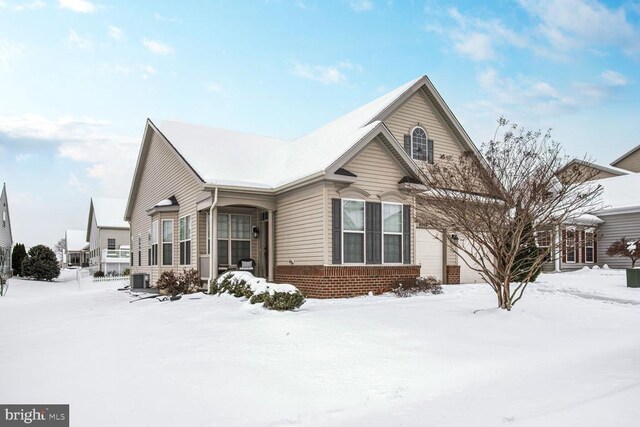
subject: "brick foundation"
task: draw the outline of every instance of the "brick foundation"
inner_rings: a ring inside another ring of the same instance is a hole
[[[420,266],[413,265],[393,266],[307,266],[286,265],[275,267],[275,281],[279,283],[289,283],[295,285],[306,297],[315,298],[338,298],[365,295],[371,292],[378,294],[388,291],[395,280],[413,280],[420,275]]]
[[[460,266],[458,265],[447,265],[446,268],[446,284],[460,284]]]

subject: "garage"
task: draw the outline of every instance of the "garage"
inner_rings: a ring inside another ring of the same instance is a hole
[[[443,257],[442,243],[435,236],[441,236],[438,231],[418,228],[416,231],[416,261],[421,267],[420,273],[422,277],[432,276],[441,281],[442,280],[443,260],[442,255]]]

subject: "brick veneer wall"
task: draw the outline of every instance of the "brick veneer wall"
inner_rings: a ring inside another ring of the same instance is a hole
[[[458,265],[447,265],[446,268],[446,284],[460,284],[460,266]]]
[[[329,298],[350,297],[368,294],[370,292],[377,294],[388,291],[395,280],[402,279],[414,280],[420,273],[420,266],[413,265],[393,266],[305,266],[287,265],[275,267],[275,281],[281,283],[289,283],[295,285],[306,297],[315,298]]]

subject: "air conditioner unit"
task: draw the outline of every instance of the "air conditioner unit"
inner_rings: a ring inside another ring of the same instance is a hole
[[[149,288],[149,274],[145,273],[137,273],[131,275],[131,289],[144,289]]]

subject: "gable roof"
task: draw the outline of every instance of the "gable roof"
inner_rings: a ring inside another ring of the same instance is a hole
[[[595,163],[575,158],[574,158],[557,172],[560,173],[575,163],[584,166],[589,167],[605,172],[618,176],[626,175],[630,173],[629,171],[611,166],[605,166]]]
[[[484,165],[484,160],[471,140],[426,75],[421,76],[299,138],[287,140],[172,121],[153,121],[148,119],[126,211],[125,218],[129,218],[138,180],[141,173],[141,159],[149,142],[148,129],[156,130],[176,152],[204,186],[218,186],[241,187],[269,191],[276,191],[306,180],[334,172],[367,143],[376,137],[380,137],[400,165],[411,175],[419,176],[419,168],[387,128],[383,121],[416,92],[421,91],[429,98],[461,144],[474,152]]]
[[[6,190],[6,183],[3,183],[3,186],[2,191],[0,194],[0,200],[4,200],[6,210],[8,230],[9,232],[9,238],[12,245],[13,243],[13,239],[12,235],[11,222],[9,208],[8,198]],[[0,206],[0,211],[2,207],[3,206]]]
[[[633,154],[637,151],[640,150],[640,145],[638,145],[612,162],[611,161],[610,165],[614,166],[628,157]]]
[[[640,192],[636,189],[640,188],[640,173],[631,173],[627,175],[602,179],[594,182],[602,186],[602,196],[603,208],[595,214],[604,214],[627,213],[640,211]]]
[[[98,228],[108,228],[129,229],[129,223],[123,220],[127,202],[127,199],[109,198],[102,198],[92,197],[90,203],[90,207],[87,228],[87,233],[86,240],[90,241],[90,234],[92,226],[92,219],[94,215],[96,222]]]
[[[66,230],[65,234],[66,246],[67,251],[80,251],[84,249],[88,244],[86,237],[86,230]]]

